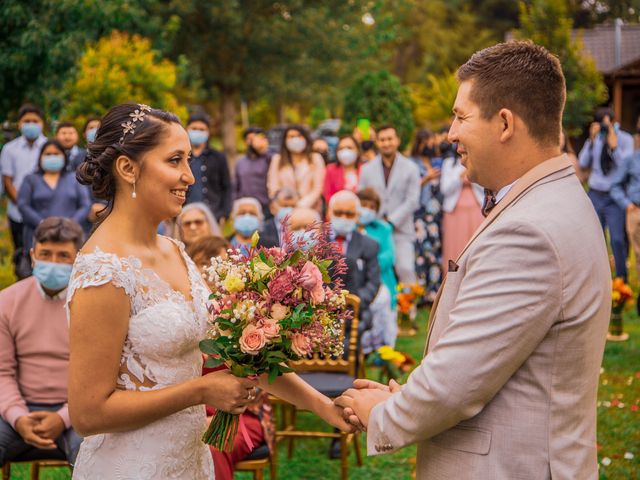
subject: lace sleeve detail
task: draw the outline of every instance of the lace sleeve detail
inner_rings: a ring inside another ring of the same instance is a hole
[[[76,291],[80,289],[99,286],[111,283],[115,286],[123,289],[131,301],[132,310],[134,306],[135,290],[135,278],[115,254],[106,253],[96,247],[94,253],[82,253],[78,255],[74,264],[67,292],[67,299],[65,305],[68,320],[70,321],[69,306]]]

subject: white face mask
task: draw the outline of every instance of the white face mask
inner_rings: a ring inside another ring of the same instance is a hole
[[[351,149],[347,148],[343,148],[337,152],[337,157],[339,162],[344,165],[347,166],[353,165],[357,159],[357,152]]]
[[[294,137],[286,140],[286,146],[288,150],[294,153],[302,153],[306,149],[307,143],[305,137]]]

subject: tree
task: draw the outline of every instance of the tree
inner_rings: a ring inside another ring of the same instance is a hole
[[[358,119],[367,117],[374,126],[380,126],[384,124],[390,124],[395,127],[401,140],[401,149],[411,140],[411,135],[414,129],[411,100],[407,90],[401,84],[398,78],[386,71],[380,71],[366,74],[355,81],[353,85],[346,92],[344,103],[343,125],[348,129],[355,128]]]
[[[173,57],[185,56],[207,95],[217,94],[220,99],[223,144],[226,152],[232,158],[235,151],[235,125],[237,105],[241,96],[246,100],[258,100],[266,96],[276,104],[317,96],[322,90],[319,85],[327,86],[337,82],[344,70],[337,65],[366,54],[363,49],[350,49],[351,45],[360,45],[366,34],[362,21],[365,0],[328,0],[320,1],[290,0],[286,2],[274,2],[270,0],[223,0],[205,3],[195,0],[175,0],[161,11],[171,33],[170,52]]]
[[[131,31],[153,30],[158,25],[145,14],[145,5],[152,0],[110,0],[101,2],[82,0],[2,0],[0,23],[0,90],[0,118],[5,118],[11,112],[16,110],[22,102],[28,100],[42,105],[47,114],[56,115],[62,107],[61,89],[77,59],[82,53],[87,42],[96,40],[116,27]]]
[[[563,118],[563,123],[571,135],[579,134],[584,125],[588,123],[592,116],[595,108],[607,99],[607,90],[602,77],[598,71],[593,60],[581,46],[579,39],[572,40],[571,33],[573,23],[567,12],[567,5],[566,0],[533,0],[530,5],[520,2],[520,20],[521,28],[517,33],[517,37],[530,39],[534,42],[544,46],[559,58],[564,72],[567,88],[567,98]]]
[[[89,45],[78,63],[77,74],[66,84],[65,93],[67,98],[63,112],[66,117],[82,120],[91,115],[103,115],[109,108],[120,103],[128,102],[145,103],[157,108],[165,109],[176,113],[186,121],[186,109],[179,105],[173,92],[176,85],[176,66],[167,59],[160,60],[157,53],[151,49],[151,40],[135,35],[131,36],[127,34],[114,31],[110,36],[102,38],[94,45]]]
[[[426,85],[422,83],[409,84],[409,86],[414,107],[414,117],[420,126],[427,126],[433,128],[437,128],[449,123],[452,115],[452,109],[458,89],[458,83],[454,72],[446,72],[441,75],[428,74],[426,79],[427,81]]]

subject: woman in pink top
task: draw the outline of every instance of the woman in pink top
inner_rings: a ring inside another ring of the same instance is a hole
[[[311,151],[312,142],[307,131],[301,126],[294,125],[289,127],[284,131],[280,154],[273,155],[267,177],[267,185],[270,198],[274,198],[278,191],[285,187],[293,189],[299,196],[297,207],[313,208],[319,211],[321,207],[321,197],[324,185],[325,169],[325,163],[320,155]]]
[[[328,165],[326,169],[326,174],[324,184],[324,199],[328,203],[333,194],[341,190],[349,190],[355,193],[358,187],[360,172],[360,148],[355,138],[350,135],[342,136],[337,146],[337,154],[338,163]]]

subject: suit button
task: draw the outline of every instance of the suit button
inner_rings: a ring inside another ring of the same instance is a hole
[[[206,188],[202,188],[202,192],[205,193],[207,193],[208,189],[205,187]]]
[[[200,168],[202,172],[205,172],[207,168],[205,165],[202,165]]]
[[[207,181],[207,177],[205,176],[204,175],[201,179],[202,182],[206,182]]]

